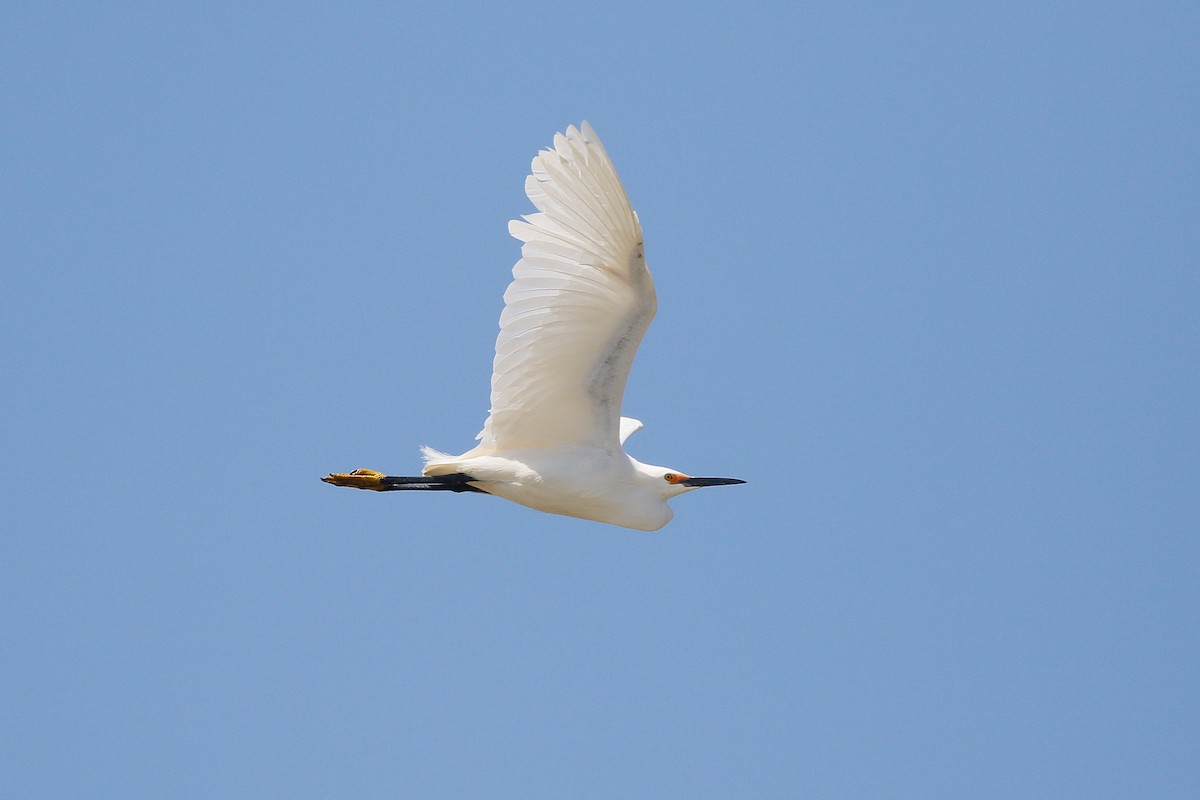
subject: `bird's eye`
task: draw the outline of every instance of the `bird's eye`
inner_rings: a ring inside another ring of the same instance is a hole
[[[679,476],[675,473],[666,473],[663,478],[669,483],[674,483],[678,480]]]

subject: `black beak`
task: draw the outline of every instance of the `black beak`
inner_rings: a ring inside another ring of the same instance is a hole
[[[679,482],[682,485],[693,487],[703,487],[725,485],[745,484],[746,481],[734,478],[706,477],[689,477]]]

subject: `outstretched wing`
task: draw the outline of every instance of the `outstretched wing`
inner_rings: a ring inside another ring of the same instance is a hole
[[[539,212],[510,223],[510,234],[523,242],[522,256],[513,269],[514,279],[506,291],[493,368],[490,415],[478,437],[481,451],[586,444],[611,449],[619,447],[621,405],[628,373],[637,348],[656,311],[655,289],[645,262],[641,227],[608,156],[592,128],[586,122],[554,137],[554,150],[543,150],[535,159],[524,189]]]

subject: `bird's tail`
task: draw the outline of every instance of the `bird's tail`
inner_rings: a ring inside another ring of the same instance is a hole
[[[460,457],[442,452],[428,446],[421,446],[421,454],[425,462],[422,474],[428,476],[448,475],[460,472],[459,465]]]

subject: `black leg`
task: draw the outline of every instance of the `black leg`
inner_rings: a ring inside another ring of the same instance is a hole
[[[487,493],[468,482],[474,480],[471,476],[463,473],[456,473],[442,476],[421,476],[415,477],[385,476],[381,477],[379,491],[408,490],[419,490]]]

